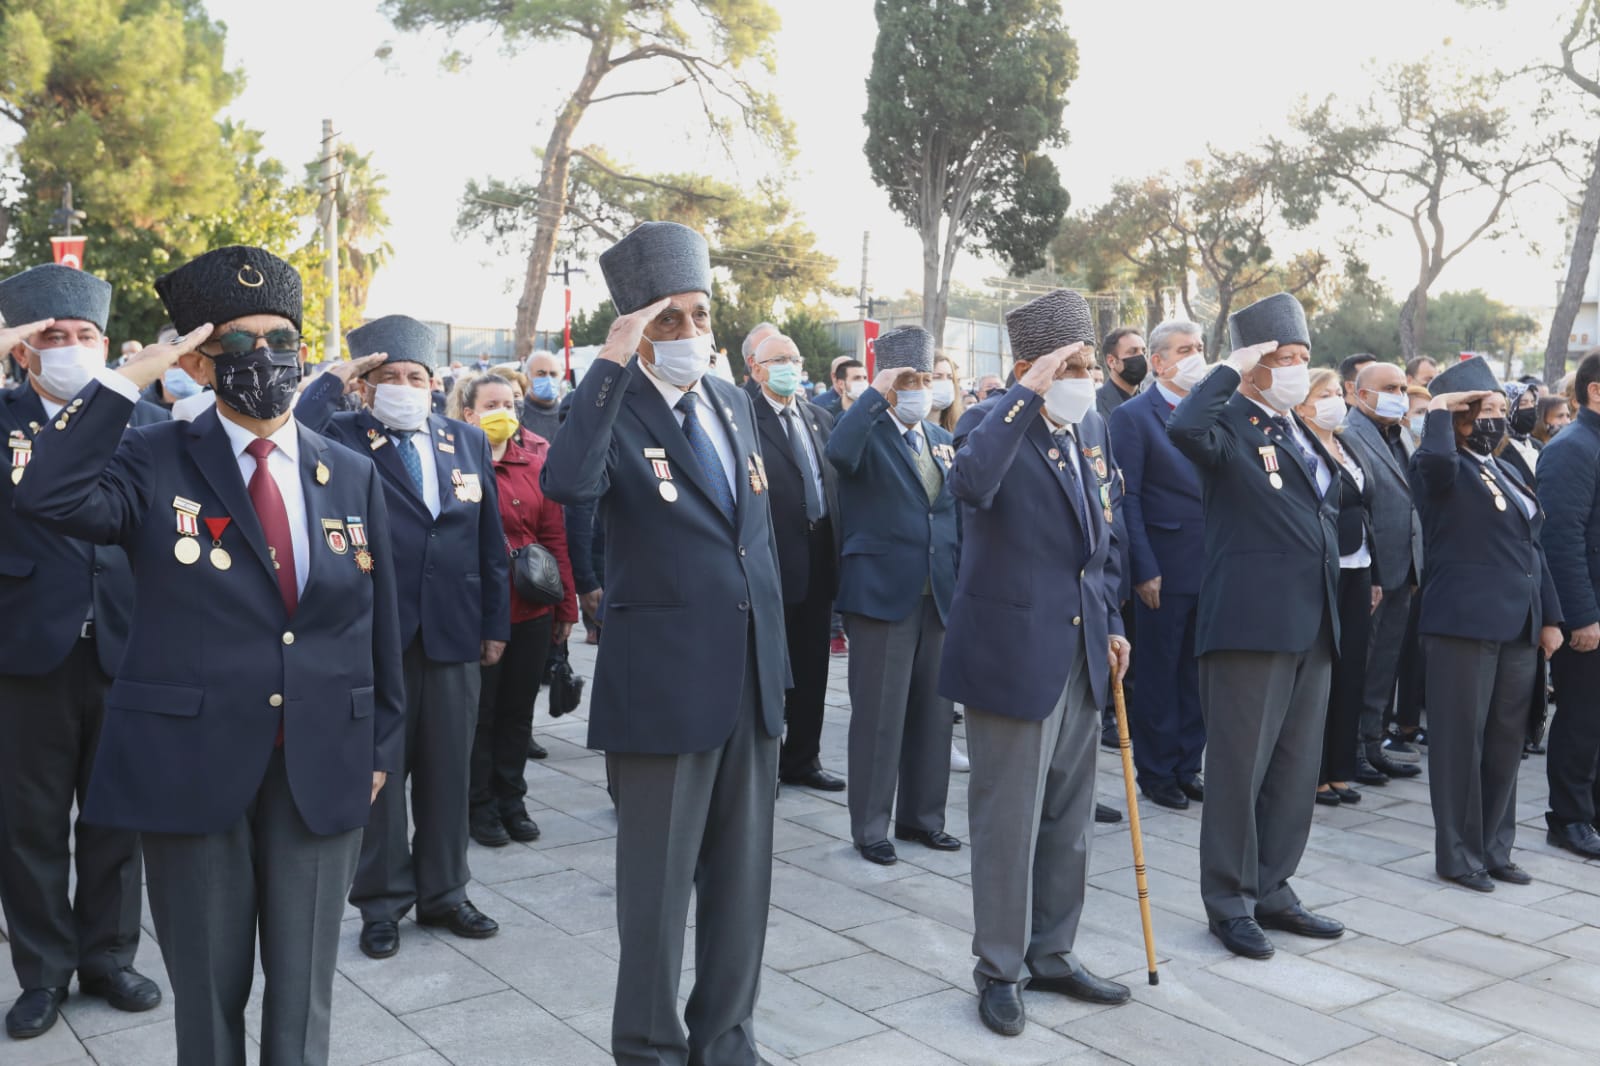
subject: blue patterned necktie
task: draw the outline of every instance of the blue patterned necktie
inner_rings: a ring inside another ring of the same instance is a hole
[[[1088,511],[1088,504],[1082,477],[1082,472],[1077,460],[1078,451],[1075,439],[1067,430],[1052,433],[1063,459],[1066,474],[1072,487],[1072,502],[1084,529],[1091,537],[1093,528]]]
[[[423,475],[420,457],[412,439],[414,433],[390,430],[390,434],[395,442],[396,449],[419,495],[423,494]]]
[[[730,523],[734,521],[735,511],[735,501],[723,464],[708,434],[698,419],[695,395],[690,391],[683,395],[676,405],[677,410],[683,414],[683,429],[698,462],[711,488],[714,499]]]

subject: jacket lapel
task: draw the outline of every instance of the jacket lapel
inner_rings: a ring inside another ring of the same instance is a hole
[[[1514,489],[1522,494],[1522,499],[1515,499],[1509,502],[1508,507],[1527,523],[1531,524],[1533,520],[1540,512],[1536,494],[1527,486],[1511,464],[1503,461],[1497,457],[1493,461],[1495,474],[1502,480],[1509,483]],[[1523,499],[1533,504],[1533,517],[1522,505]]]
[[[1064,467],[1067,462],[1077,463],[1076,446],[1069,446],[1064,452],[1056,443],[1054,436],[1050,433],[1041,417],[1037,417],[1025,433],[1027,440],[1036,450],[1058,484],[1067,500],[1069,510],[1077,521],[1086,544],[1092,543],[1092,531],[1083,524],[1088,518],[1087,513],[1081,516],[1074,500],[1074,490],[1069,480],[1071,476]],[[1085,489],[1085,510],[1088,506],[1088,493]],[[1056,452],[1056,458],[1051,458],[1051,452]],[[1076,467],[1081,473],[1081,464]]]
[[[425,438],[422,444],[428,451],[428,455],[420,457],[423,462],[432,462],[435,468],[439,493],[439,509],[441,518],[456,500],[455,489],[451,474],[463,465],[459,460],[459,452],[441,452],[439,444],[459,448],[463,443],[459,440],[446,438],[446,434],[454,437],[454,431],[448,428],[448,421],[439,415],[430,415],[425,432],[417,435]],[[485,472],[479,476],[493,477],[492,472]]]
[[[325,446],[319,438],[304,427],[297,424],[299,447],[299,469],[308,539],[308,572],[305,576],[304,591],[300,598],[303,603],[316,587],[328,560],[324,558],[325,536],[321,523],[323,517],[338,519],[342,522],[345,516],[338,513],[337,506],[330,506],[331,485],[318,481],[317,471],[323,460]]]
[[[400,487],[419,508],[426,510],[422,496],[400,458],[396,447],[381,424],[368,411],[364,410],[359,415],[358,426],[363,430],[369,446],[377,441],[384,442],[369,451],[369,455],[387,480]]]
[[[1316,480],[1292,436],[1280,444],[1268,434],[1271,424],[1265,411],[1247,397],[1236,393],[1230,403],[1238,405],[1237,410],[1251,428],[1255,439],[1247,438],[1246,443],[1257,450],[1257,455],[1253,457],[1257,462],[1263,461],[1258,449],[1263,446],[1271,446],[1275,448],[1280,468],[1291,468],[1297,472],[1311,490],[1314,496],[1321,499]],[[1286,418],[1295,418],[1292,412]]]
[[[244,537],[263,568],[276,584],[276,577],[262,528],[251,501],[230,440],[214,408],[204,412],[190,424],[188,442],[189,452],[211,489],[221,500],[227,516]],[[201,513],[202,538],[210,534],[203,525],[206,517],[223,517]]]
[[[1363,414],[1358,413],[1348,420],[1348,426],[1356,432],[1370,448],[1378,453],[1380,460],[1399,481],[1409,489],[1406,473],[1384,438],[1382,429]],[[1404,434],[1402,430],[1401,437],[1403,442]]]
[[[677,416],[668,406],[652,382],[645,377],[648,373],[636,358],[629,364],[631,372],[628,387],[630,408],[652,437],[666,452],[675,470],[675,476],[683,478],[716,507],[716,500]]]

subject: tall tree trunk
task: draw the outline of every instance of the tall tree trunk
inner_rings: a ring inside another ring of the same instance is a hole
[[[1544,379],[1552,385],[1565,374],[1573,325],[1584,295],[1597,234],[1600,229],[1600,141],[1597,141],[1573,242],[1568,272],[1554,315],[1544,356]]]
[[[1218,296],[1218,313],[1212,329],[1212,337],[1209,342],[1208,350],[1221,358],[1232,349],[1228,327],[1228,319],[1231,312],[1232,292],[1219,287]]]
[[[1426,288],[1420,282],[1408,295],[1399,312],[1399,335],[1403,360],[1408,362],[1421,353],[1426,331]]]
[[[610,35],[602,35],[592,41],[583,76],[556,119],[545,149],[539,185],[536,224],[532,246],[529,252],[523,288],[516,308],[515,349],[519,358],[525,358],[534,348],[539,314],[552,263],[567,198],[572,136],[599,84],[609,69]]]
[[[923,249],[922,326],[934,336],[936,347],[941,346],[943,325],[943,316],[940,311],[941,303],[941,261],[939,233],[939,216],[933,213],[931,230],[925,223],[920,233]]]

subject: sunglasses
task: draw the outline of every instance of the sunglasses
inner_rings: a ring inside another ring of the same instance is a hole
[[[239,330],[233,330],[211,338],[200,350],[205,354],[215,356],[237,356],[247,354],[255,349],[263,340],[271,351],[278,353],[298,352],[302,344],[301,334],[293,328],[280,328],[257,334]],[[212,345],[216,345],[217,351],[205,351]]]

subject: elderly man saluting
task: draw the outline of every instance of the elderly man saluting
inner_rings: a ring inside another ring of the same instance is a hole
[[[601,255],[600,264],[619,314],[596,360],[572,396],[570,414],[550,449],[541,480],[547,496],[567,505],[597,500],[606,543],[607,610],[590,711],[589,745],[605,751],[617,809],[617,904],[621,954],[612,1028],[613,1055],[618,1064],[758,1063],[753,1022],[770,893],[774,799],[788,673],[781,585],[767,498],[768,484],[749,395],[707,372],[712,351],[709,254],[702,236],[675,223],[647,222]],[[687,1037],[676,1007],[690,892],[697,901],[695,985],[686,1005]]]
[[[1327,492],[1336,470],[1333,460],[1291,410],[1309,391],[1310,340],[1303,309],[1293,296],[1282,292],[1235,312],[1228,321],[1234,353],[1190,392],[1168,421],[1168,437],[1200,470],[1205,512],[1205,565],[1200,594],[1196,642],[1207,737],[1205,776],[1208,785],[1200,839],[1201,891],[1213,934],[1234,954],[1265,960],[1275,951],[1263,928],[1327,939],[1343,934],[1341,923],[1306,912],[1289,884],[1309,835],[1337,637],[1337,494]]]
[[[1111,670],[1121,679],[1131,651],[1117,609],[1120,555],[1112,532],[1118,503],[1110,488],[1115,473],[1105,421],[1094,411],[1092,316],[1082,296],[1061,289],[1010,312],[1006,321],[1019,380],[967,436],[950,473],[950,489],[963,505],[964,558],[952,607],[940,678],[940,693],[967,706],[974,915],[980,1019],[1003,1036],[1021,1034],[1026,1022],[1020,991],[1024,986],[1099,1003],[1124,1003],[1130,990],[1087,972],[1072,951],[1084,899],[1094,807],[1094,763],[1100,710],[1109,693]]]

